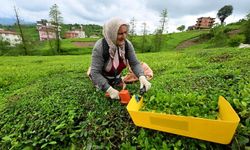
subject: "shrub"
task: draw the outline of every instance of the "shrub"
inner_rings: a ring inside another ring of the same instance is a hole
[[[6,41],[3,41],[0,36],[0,56],[5,54],[7,50],[8,50],[12,47],[10,47],[10,43]]]
[[[236,47],[240,45],[241,42],[242,44],[245,40],[245,37],[242,35],[237,35],[235,36],[234,36],[231,38],[230,39],[228,42],[229,46]]]
[[[142,41],[141,46],[141,50],[142,54],[144,52],[151,52],[153,49],[153,45],[152,41],[149,37],[145,37],[144,46]]]
[[[247,16],[247,19],[243,26],[243,33],[245,36],[245,43],[246,43],[250,44],[250,12]]]
[[[213,37],[210,42],[212,43],[210,44],[214,47],[222,47],[227,45],[228,36],[227,36],[226,32],[226,28],[222,25],[218,25],[216,26],[210,30],[210,33]]]

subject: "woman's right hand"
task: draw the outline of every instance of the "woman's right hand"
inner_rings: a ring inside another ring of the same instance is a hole
[[[119,91],[118,91],[111,86],[107,89],[106,93],[107,92],[108,92],[110,96],[111,99],[120,99],[119,95]]]
[[[141,76],[139,77],[140,85],[140,89],[142,89],[145,85],[145,91],[148,91],[151,87],[151,83],[147,80],[145,76]]]

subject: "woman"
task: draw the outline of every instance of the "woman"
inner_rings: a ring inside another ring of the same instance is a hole
[[[134,49],[130,41],[126,39],[128,32],[128,24],[124,20],[117,18],[113,18],[103,25],[103,32],[104,38],[100,39],[96,42],[92,52],[92,60],[91,67],[89,75],[95,86],[100,89],[109,93],[111,99],[119,99],[119,92],[113,87],[120,86],[124,85],[124,84],[121,78],[121,73],[129,64],[132,70],[139,79],[140,83],[140,88],[145,87],[146,92],[151,88],[151,83],[147,80],[142,69],[139,61],[137,60]]]

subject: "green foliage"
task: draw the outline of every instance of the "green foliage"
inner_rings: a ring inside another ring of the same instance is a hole
[[[210,42],[211,42],[211,46],[214,47],[223,47],[227,45],[228,41],[228,37],[225,30],[227,29],[222,25],[218,25],[216,26],[211,29],[210,28],[210,33],[213,37]]]
[[[157,52],[161,51],[163,39],[162,30],[161,29],[157,29],[155,32],[155,34],[153,42],[154,43],[153,52]]]
[[[57,4],[54,4],[50,9],[49,14],[52,24],[56,25],[55,26],[55,32],[56,36],[53,46],[51,46],[51,49],[52,53],[59,54],[61,53],[61,46],[60,33],[60,29],[59,29],[61,24],[63,23],[63,16],[62,18],[61,13]]]
[[[199,37],[200,35],[208,33],[208,30],[192,30],[194,31],[189,31],[177,33],[163,34],[162,37],[163,43],[162,41],[162,46],[161,50],[164,51],[169,51],[175,50],[176,47],[181,43],[186,40],[193,39],[191,38]],[[145,48],[145,50],[143,52],[155,52],[155,39],[156,41],[155,35],[146,35],[145,38],[146,42],[144,46]],[[141,52],[142,52],[142,47],[143,36],[137,36],[133,38],[133,45],[136,51]]]
[[[4,54],[4,51],[9,49],[10,47],[10,43],[8,41],[4,41],[0,35],[0,54],[1,56],[3,52]]]
[[[144,96],[146,110],[166,111],[174,114],[187,115],[209,118],[213,118],[217,111],[217,100],[219,95],[223,96],[229,101],[240,117],[241,121],[231,145],[222,145],[190,138],[138,127],[135,126],[128,114],[125,106],[116,101],[105,98],[104,93],[96,90],[89,79],[85,74],[90,64],[91,55],[77,56],[35,56],[1,57],[0,62],[0,149],[113,149],[212,149],[216,150],[233,148],[242,149],[249,144],[250,128],[249,116],[250,100],[250,80],[249,63],[250,51],[247,49],[243,51],[235,48],[223,48],[219,49],[203,49],[195,50],[191,49],[184,51],[173,51],[154,53],[137,54],[138,58],[142,61],[147,62],[154,72],[154,78],[150,81],[153,87]],[[127,85],[127,88],[133,94],[139,93],[139,83]]]
[[[238,35],[234,36],[229,39],[229,44],[228,42],[229,46],[236,47],[240,45],[241,42],[242,44],[245,40],[245,37],[242,35]]]
[[[135,30],[136,26],[135,22],[135,18],[134,17],[130,20],[129,25],[129,35],[131,38],[130,40],[132,41],[132,37],[135,36]]]
[[[102,26],[97,25],[93,24],[89,24],[87,25],[83,25],[83,28],[87,37],[91,37],[89,36],[94,35],[101,37],[102,37]]]
[[[62,24],[63,22],[63,16],[62,18],[61,13],[57,4],[55,4],[51,6],[49,13],[50,18],[52,23],[56,25]]]
[[[249,13],[246,18],[247,18],[247,19],[242,28],[243,28],[243,33],[245,36],[245,43],[246,43],[250,44],[250,13]]]
[[[158,31],[156,32],[159,32],[161,34],[165,33],[165,28],[167,27],[168,15],[167,9],[163,9],[160,16],[161,18],[160,22],[161,24]]]
[[[23,35],[24,37],[28,55],[32,55],[31,51],[37,50],[36,48],[39,44],[39,37],[37,29],[35,24],[31,24],[27,25],[28,24],[25,24],[21,25],[21,26],[23,33]],[[17,44],[16,46],[12,47],[4,48],[6,49],[2,51],[0,55],[24,55],[25,53],[23,49],[23,45],[21,44]],[[19,30],[17,25],[14,25],[10,26],[3,26],[3,29],[12,31],[16,31],[19,35],[20,34],[20,30]]]
[[[164,40],[163,38],[163,34],[165,30],[167,22],[167,9],[163,9],[160,16],[161,17],[160,22],[160,26],[156,29],[154,34],[155,34],[153,42],[154,43],[154,47],[153,48],[154,52],[158,52],[161,51]]]
[[[143,40],[145,40],[141,42],[141,51],[142,53],[147,52],[152,52],[153,48],[153,46],[152,42],[149,37],[145,36],[145,37],[141,39]]]
[[[165,40],[163,47],[164,50],[174,50],[178,45],[187,40],[199,37],[200,35],[208,33],[208,30],[191,30],[193,31],[188,31],[177,33],[172,33],[165,35],[164,36],[164,42]]]
[[[128,133],[135,135],[134,127],[129,119],[125,107],[123,107],[117,102],[110,101],[105,98],[102,93],[96,92],[87,76],[82,76],[89,66],[90,56],[82,57],[83,56],[71,57],[23,57],[17,61],[10,57],[5,59],[1,59],[1,64],[18,65],[23,66],[18,68],[10,67],[5,68],[0,67],[0,71],[6,70],[1,72],[0,89],[0,95],[1,103],[6,101],[6,109],[1,109],[0,113],[1,118],[0,125],[0,149],[12,148],[13,149],[21,149],[28,145],[34,148],[56,149],[70,146],[74,143],[78,147],[91,147],[94,149],[108,147],[118,147],[121,140],[131,141],[130,137]]]
[[[226,28],[228,28],[232,30],[236,30],[241,29],[241,28],[246,21],[245,19],[241,19],[237,22],[234,22],[226,25]]]
[[[137,52],[145,52],[168,51],[172,51],[178,49],[178,45],[179,45],[188,40],[193,39],[197,39],[194,44],[188,47],[198,49],[203,48],[220,47],[227,46],[230,42],[230,44],[235,42],[235,40],[239,42],[239,38],[230,39],[227,33],[234,30],[248,31],[249,27],[247,26],[243,27],[247,21],[242,19],[238,22],[229,24],[225,26],[220,28],[218,25],[213,28],[209,34],[209,30],[199,30],[187,31],[179,33],[174,33],[158,35],[145,35],[144,39],[145,43],[143,45],[143,36],[134,36],[132,40],[133,45]],[[36,29],[36,25],[22,25],[27,40],[28,46],[28,55],[53,55],[57,54],[56,51],[52,51],[49,45],[49,41],[39,41],[39,37],[38,33]],[[94,42],[98,39],[90,38],[85,38],[81,39],[61,39],[61,55],[72,55],[91,54],[92,47],[77,47],[73,42]],[[101,35],[102,27],[97,25],[82,25],[87,35]],[[23,55],[23,50],[20,44],[16,47],[9,47],[4,50],[1,50],[1,55]],[[72,28],[80,28],[80,24],[62,24],[61,38],[64,34],[64,33]],[[12,26],[3,26],[4,29],[9,30],[16,30],[16,27]],[[246,34],[242,33],[246,36],[250,35],[246,31]],[[161,44],[160,49],[158,46],[160,42]],[[55,43],[52,39],[51,44]],[[161,35],[161,41],[159,39]]]
[[[27,42],[29,43],[26,43],[30,45],[35,44],[33,43],[39,40],[39,34],[36,28],[36,25],[34,24],[22,24],[22,27],[23,33]],[[17,26],[18,25],[13,25],[15,26],[11,26],[10,29],[11,30],[18,31],[16,32],[20,34],[18,29]]]
[[[182,26],[177,27],[177,30],[182,31],[186,30],[185,29],[185,25],[180,25]]]

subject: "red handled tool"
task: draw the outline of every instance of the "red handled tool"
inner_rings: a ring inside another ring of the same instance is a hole
[[[122,90],[119,92],[120,102],[123,104],[128,104],[131,98],[130,94],[128,90]],[[110,97],[109,93],[106,92],[105,95],[106,97]]]

